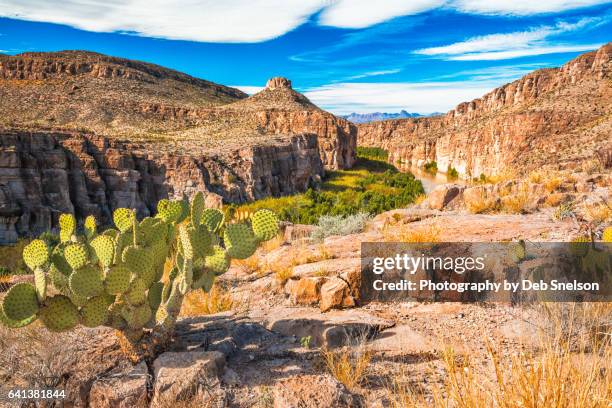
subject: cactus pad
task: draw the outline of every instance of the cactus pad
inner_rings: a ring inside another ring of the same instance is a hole
[[[90,242],[90,246],[92,247],[95,254],[101,264],[105,267],[110,266],[113,262],[114,256],[115,244],[114,240],[110,237],[105,235],[99,235]]]
[[[99,295],[104,290],[102,273],[99,269],[91,266],[86,266],[72,273],[69,279],[70,290],[77,296],[86,298]]]
[[[64,256],[67,262],[73,270],[79,269],[85,266],[89,262],[89,258],[87,248],[82,244],[72,244],[67,246],[64,250]]]
[[[39,311],[40,318],[49,331],[59,332],[68,330],[74,328],[77,324],[79,320],[79,313],[77,307],[72,303],[68,297],[61,295],[57,295],[46,300],[46,305]]]
[[[266,209],[263,209],[256,212],[252,215],[251,220],[253,231],[256,237],[260,241],[267,241],[273,238],[278,234],[279,230],[278,221],[277,217],[274,212]]]
[[[20,321],[31,317],[39,311],[39,305],[35,287],[28,283],[19,283],[11,287],[4,298],[2,308],[8,319],[16,321]]]
[[[60,234],[60,238],[62,242],[66,242],[70,241],[72,236],[75,232],[77,223],[75,217],[71,214],[61,214],[59,218]]]
[[[143,304],[134,308],[123,308],[122,315],[125,319],[129,327],[133,329],[140,329],[147,325],[153,316],[151,308],[148,304]]]
[[[72,273],[72,269],[66,260],[64,256],[64,249],[63,244],[57,246],[53,251],[50,257],[51,265],[51,269],[55,269],[60,272],[66,276],[68,276]]]
[[[143,275],[148,273],[152,268],[153,264],[153,260],[151,256],[147,250],[143,248],[131,245],[127,247],[123,250],[122,256],[122,260],[127,267],[134,273],[137,275]]]
[[[125,232],[129,230],[133,225],[135,219],[135,215],[133,211],[129,209],[125,208],[119,208],[114,211],[113,216],[113,221],[115,225],[121,232]]]
[[[51,264],[51,266],[49,269],[48,276],[50,280],[52,285],[61,292],[64,292],[69,286],[68,280],[68,276],[58,269],[55,264]]]
[[[160,200],[157,207],[158,215],[161,218],[165,221],[172,223],[178,222],[182,216],[184,211],[182,202],[178,201]]]
[[[247,224],[230,224],[225,228],[224,235],[224,242],[227,253],[230,258],[239,259],[245,259],[251,256],[257,248],[257,241],[253,232]]]
[[[146,300],[146,296],[147,287],[144,281],[140,278],[136,278],[132,283],[128,291],[125,295],[125,299],[132,305],[138,305],[144,303]]]
[[[39,301],[43,301],[46,297],[47,291],[47,276],[44,271],[40,268],[36,268],[34,272],[34,281],[38,299]]]
[[[194,252],[191,240],[191,235],[184,224],[179,227],[179,235],[181,246],[181,251],[185,259],[193,259],[194,255]]]
[[[37,319],[37,315],[33,315],[26,319],[18,321],[10,319],[6,316],[4,312],[1,303],[0,306],[0,325],[4,325],[6,327],[14,329],[24,327],[28,325]]]
[[[204,196],[202,192],[198,192],[192,197],[191,208],[191,224],[195,227],[199,226],[201,223],[203,211],[205,210],[205,200]]]
[[[104,296],[98,296],[88,300],[81,310],[82,324],[87,327],[95,327],[103,325],[108,320],[109,316],[108,308],[112,302]]]
[[[205,270],[198,280],[194,281],[193,286],[194,290],[200,288],[205,292],[209,292],[212,288],[215,278],[215,273],[211,270]]]
[[[202,216],[202,221],[201,219],[202,224],[207,226],[208,230],[211,232],[215,232],[219,230],[224,221],[224,214],[219,209],[208,208],[203,211]]]
[[[104,281],[105,289],[106,293],[116,295],[125,293],[129,288],[132,275],[131,271],[126,267],[122,265],[118,265],[113,267],[107,272],[106,277]]]
[[[608,243],[612,243],[612,227],[608,227],[606,228],[605,228],[602,234],[602,241]]]
[[[94,216],[91,215],[85,218],[84,227],[85,234],[88,239],[92,239],[95,235],[97,231],[97,224],[96,220]]]
[[[48,261],[49,253],[48,248],[44,241],[36,239],[26,246],[23,251],[23,257],[24,261],[29,268],[33,270],[43,265]]]
[[[162,293],[164,285],[160,282],[156,282],[150,287],[147,296],[149,305],[154,311],[158,308],[161,302],[162,297]]]
[[[102,232],[102,235],[109,236],[115,240],[116,240],[119,235],[119,231],[111,228]]]
[[[230,260],[225,250],[219,246],[215,246],[213,249],[213,254],[205,258],[205,267],[213,272],[217,276],[222,274],[226,272],[230,265]]]

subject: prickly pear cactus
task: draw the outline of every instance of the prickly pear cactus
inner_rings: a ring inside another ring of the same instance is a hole
[[[73,215],[63,214],[59,219],[61,243],[50,249],[43,240],[33,240],[23,251],[24,262],[34,273],[35,283],[17,283],[7,293],[0,306],[0,323],[11,328],[19,328],[38,320],[50,331],[67,331],[80,324],[87,327],[108,326],[120,331],[132,342],[138,343],[146,334],[170,337],[184,297],[191,290],[210,291],[216,277],[227,271],[233,258],[243,259],[252,255],[260,243],[278,235],[278,220],[272,211],[261,210],[226,225],[224,213],[216,209],[206,209],[203,194],[197,193],[191,202],[163,200],[159,202],[157,215],[138,221],[134,210],[123,208],[117,209],[112,216],[115,226],[99,234],[96,219],[90,215],[83,221],[83,234],[79,234],[77,221]],[[170,273],[164,274],[164,265],[171,265]]]

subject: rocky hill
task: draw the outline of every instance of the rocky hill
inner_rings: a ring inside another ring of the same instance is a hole
[[[94,213],[104,224],[116,207],[136,208],[141,216],[149,214],[160,198],[189,196],[198,190],[206,192],[217,201],[237,202],[301,192],[319,181],[325,168],[349,168],[355,160],[356,126],[318,108],[291,87],[291,82],[283,78],[272,79],[265,90],[249,98],[242,92],[153,65],[85,52],[70,51],[58,53],[33,53],[0,57],[0,243],[13,242],[20,235],[36,234],[55,227],[60,212],[73,212],[81,217]]]
[[[570,169],[593,159],[596,152],[609,147],[612,128],[612,42],[595,51],[584,54],[559,68],[538,70],[470,102],[462,103],[445,115],[424,118],[392,120],[358,126],[359,145],[382,147],[390,151],[390,160],[412,166],[420,166],[429,161],[436,161],[439,170],[445,171],[449,165],[457,169],[462,176],[494,175],[511,169],[522,173],[545,165]]]

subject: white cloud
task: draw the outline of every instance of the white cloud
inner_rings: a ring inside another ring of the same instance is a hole
[[[593,0],[456,0],[452,6],[462,12],[478,14],[496,14],[525,15],[558,12],[566,10],[603,4],[610,3],[610,1]]]
[[[320,17],[319,23],[323,25],[345,28],[364,28],[399,16],[416,14],[442,6],[447,1],[443,0],[386,0],[382,1],[362,0],[337,0],[324,10]]]
[[[545,54],[591,50],[597,48],[601,44],[549,45],[546,40],[549,37],[577,30],[589,25],[593,26],[601,23],[606,18],[600,17],[598,18],[583,18],[574,23],[560,22],[553,26],[543,26],[520,32],[504,33],[473,37],[463,41],[447,45],[416,50],[416,54],[439,57],[450,60],[498,60]]]
[[[462,12],[478,14],[515,14],[519,15],[559,11],[611,2],[598,0],[390,0],[377,1],[367,0],[227,0],[64,0],[60,1],[38,0],[0,0],[0,16],[32,21],[62,24],[85,30],[97,32],[128,32],[150,37],[208,42],[259,42],[276,38],[298,27],[317,12],[322,10],[318,23],[322,25],[345,28],[364,28],[399,16],[412,15],[438,8],[451,8]]]
[[[600,43],[598,44],[586,44],[571,46],[556,46],[534,47],[520,50],[502,51],[477,53],[467,54],[449,57],[448,60],[467,61],[472,61],[499,60],[548,54],[572,52],[582,52],[596,49],[604,45]]]
[[[104,1],[78,0],[49,1],[44,0],[0,0],[0,16],[25,20],[63,24],[89,31],[104,32],[124,31],[150,37],[199,41],[204,42],[258,42],[268,40],[282,35],[302,24],[308,17],[319,10],[327,3],[323,0],[295,0],[291,1],[275,0],[198,0],[108,0]]]
[[[503,83],[499,81],[459,81],[455,82],[401,83],[343,83],[327,85],[307,90],[304,94],[315,104],[336,114],[348,114],[352,112],[368,113],[373,112],[396,112],[404,109],[410,112],[416,112],[426,114],[436,112],[446,112],[462,102],[471,100],[480,96]]]
[[[250,95],[252,95],[264,89],[264,87],[262,86],[251,86],[245,85],[247,86],[237,85],[230,85],[230,87],[236,88]]]
[[[388,75],[398,73],[402,70],[400,69],[391,69],[389,70],[384,70],[367,72],[360,74],[354,75],[347,78],[345,79],[350,80],[359,79],[368,77],[377,76]]]

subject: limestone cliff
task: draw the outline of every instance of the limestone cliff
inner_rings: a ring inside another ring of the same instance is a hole
[[[90,214],[95,215],[103,223],[110,222],[112,211],[119,207],[135,208],[142,217],[153,213],[157,202],[160,198],[189,196],[197,190],[218,194],[228,202],[240,202],[275,195],[290,194],[303,191],[323,174],[323,167],[320,159],[316,135],[310,134],[271,137],[266,142],[228,146],[223,153],[212,150],[204,150],[181,154],[157,151],[144,143],[126,142],[88,134],[57,132],[4,131],[0,133],[0,243],[14,242],[20,235],[37,234],[56,226],[59,214],[63,212],[75,213],[80,218]]]
[[[559,68],[538,70],[516,81],[496,89],[478,99],[463,103],[443,116],[385,121],[357,126],[359,145],[380,147],[390,150],[390,160],[410,166],[420,166],[429,161],[436,161],[440,170],[445,171],[449,165],[457,169],[462,176],[492,175],[511,169],[521,172],[547,165],[558,167],[574,167],[581,163],[594,159],[596,152],[609,146],[612,127],[612,90],[611,83],[612,57],[612,44],[607,44],[598,50],[582,55]]]

